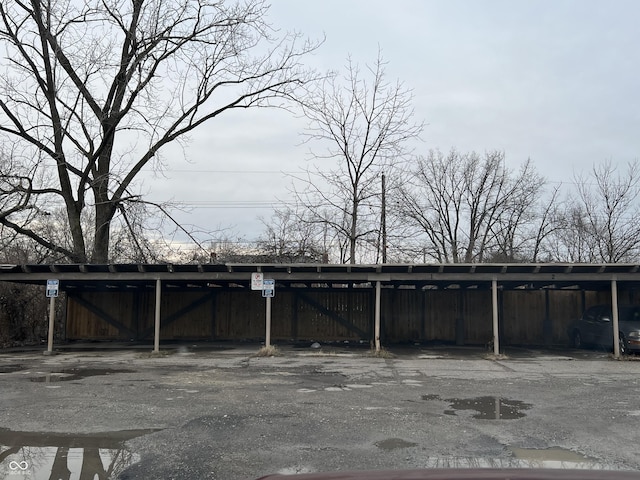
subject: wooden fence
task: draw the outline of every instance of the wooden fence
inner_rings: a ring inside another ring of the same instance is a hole
[[[424,290],[383,288],[381,298],[382,341],[389,343],[442,341],[463,344],[485,344],[492,339],[492,313],[491,292],[486,290]],[[352,289],[281,289],[272,302],[272,340],[277,341],[370,341],[373,335],[375,293],[372,288]],[[262,340],[265,334],[265,299],[256,291],[222,289],[202,291],[163,291],[161,307],[161,340]],[[589,305],[610,302],[610,293],[572,290],[515,290],[499,292],[499,315],[502,344],[535,345],[567,343],[567,326]],[[85,291],[68,294],[66,333],[68,340],[151,340],[154,334],[155,292]],[[620,292],[619,302],[634,301],[633,293]]]

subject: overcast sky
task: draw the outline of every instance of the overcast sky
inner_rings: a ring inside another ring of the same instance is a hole
[[[326,41],[308,61],[311,67],[344,71],[347,55],[360,64],[374,63],[379,47],[388,64],[386,70],[389,80],[399,79],[414,92],[415,119],[426,123],[421,151],[432,149],[482,152],[497,149],[505,152],[508,166],[516,168],[530,157],[537,170],[551,182],[569,182],[575,171],[589,171],[594,164],[607,160],[623,165],[640,157],[640,1],[625,1],[399,0],[393,2],[372,0],[273,0],[268,21],[283,31],[297,30],[314,40],[326,35]],[[168,157],[166,178],[147,178],[144,185],[153,200],[179,200],[192,208],[190,213],[179,214],[180,221],[210,230],[226,226],[231,234],[253,240],[264,230],[257,216],[269,217],[276,206],[291,198],[286,187],[291,181],[284,173],[306,168],[309,148],[299,145],[305,122],[281,111],[240,111],[219,117],[195,134],[186,153],[188,162],[178,155]]]

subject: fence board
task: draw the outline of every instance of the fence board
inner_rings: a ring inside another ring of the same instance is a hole
[[[502,337],[500,341],[505,344],[529,344],[540,345],[544,344],[545,296],[545,291],[505,291],[502,296],[503,298]]]
[[[211,320],[213,296],[210,292],[165,292],[162,297],[161,308],[161,329],[160,334],[161,338],[185,339],[212,338],[212,324]],[[168,324],[167,319],[174,320]]]
[[[136,330],[133,317],[134,307],[134,292],[82,292],[79,296],[86,302],[94,306],[94,311],[89,310],[79,302],[74,300],[72,295],[68,295],[66,337],[70,340],[131,340],[130,336],[100,318],[96,311],[100,311],[119,321],[124,326],[134,331]]]

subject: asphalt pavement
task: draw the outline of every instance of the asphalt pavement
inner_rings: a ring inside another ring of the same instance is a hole
[[[305,346],[280,346],[280,357],[255,357],[260,345],[167,345],[155,356],[147,346],[87,345],[59,347],[56,355],[44,356],[41,349],[0,351],[0,478],[23,479],[75,478],[251,480],[272,473],[291,474],[323,471],[428,468],[578,468],[640,471],[640,459],[637,454],[640,428],[640,361],[635,357],[616,361],[608,352],[509,348],[497,359],[484,349],[447,346],[418,346],[392,347],[384,358],[374,357],[365,347],[335,344],[316,349]]]

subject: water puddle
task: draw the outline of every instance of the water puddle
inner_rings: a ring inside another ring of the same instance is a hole
[[[18,371],[26,369],[23,365],[11,364],[7,365],[0,365],[0,374],[4,374],[17,372]]]
[[[389,451],[399,449],[407,448],[417,446],[417,443],[409,442],[399,438],[391,438],[381,441],[375,442],[375,445],[382,450]]]
[[[110,375],[120,373],[133,373],[133,370],[119,369],[111,369],[69,368],[53,372],[47,373],[42,373],[37,377],[31,378],[31,382],[42,382],[46,383],[66,381],[72,381],[94,376]]]
[[[486,420],[511,420],[521,418],[525,416],[524,410],[530,409],[532,405],[521,401],[498,397],[486,396],[467,399],[460,399],[456,398],[448,399],[442,399],[437,395],[423,395],[422,399],[427,401],[442,400],[450,403],[450,407],[443,412],[448,415],[457,415],[458,411],[468,410],[475,411],[472,418]]]
[[[131,439],[158,431],[156,430],[135,430],[89,434],[64,434],[10,431],[5,429],[0,429],[0,478],[33,479],[46,479],[97,478],[102,479],[115,478],[129,466],[139,461],[139,456],[125,448],[124,443]]]
[[[599,465],[596,459],[588,457],[573,451],[557,447],[542,449],[537,449],[515,448],[510,449],[514,457],[519,460],[526,461],[536,468],[593,468],[594,464]]]

